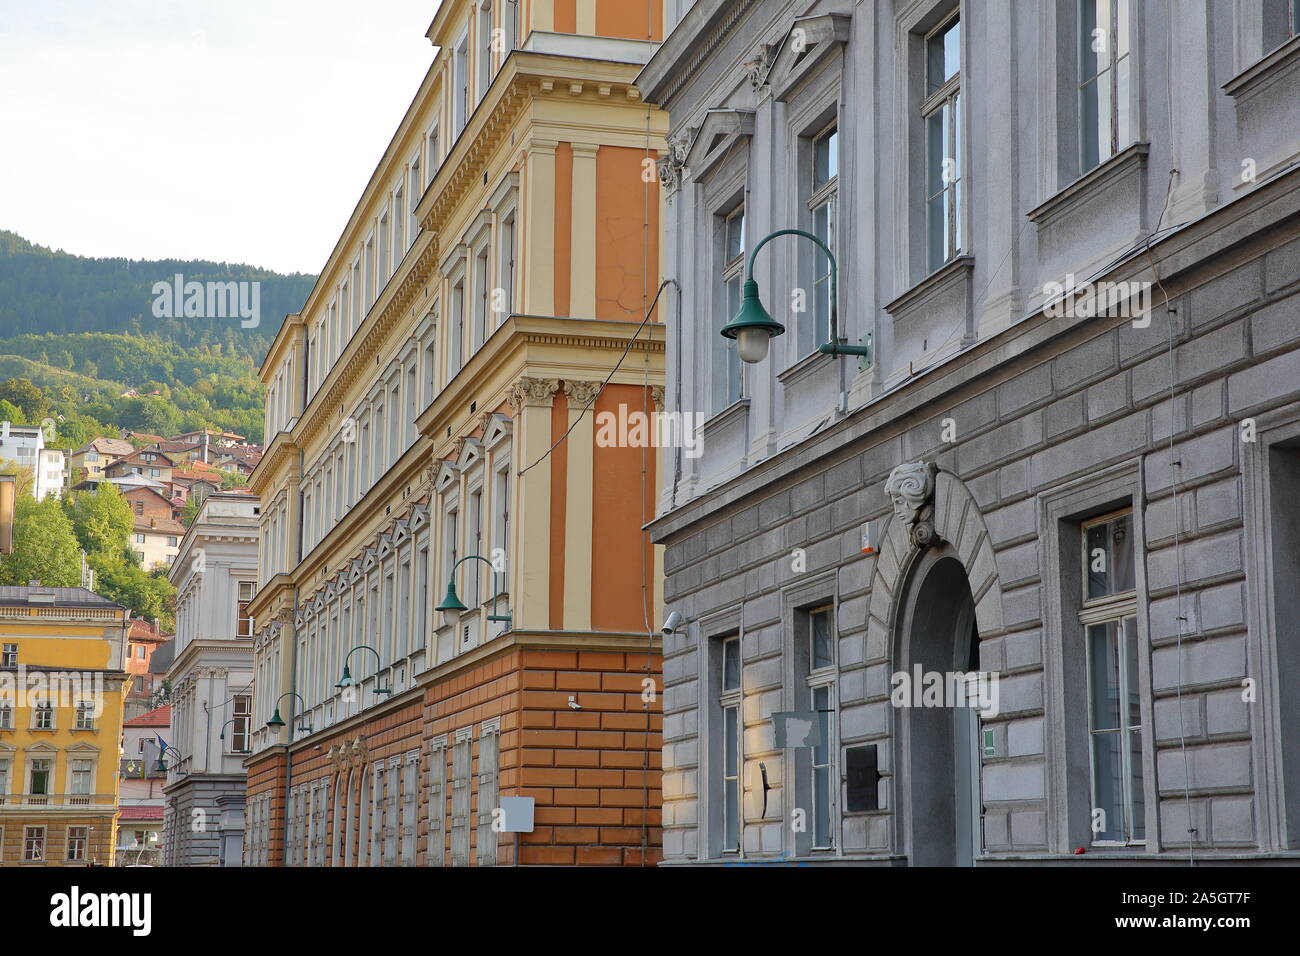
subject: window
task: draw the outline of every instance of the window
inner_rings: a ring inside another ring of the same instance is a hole
[[[404,183],[406,178],[404,173],[393,194],[392,208],[393,212],[393,272],[409,246],[406,233],[407,224],[410,218],[407,214],[407,208]]]
[[[926,139],[926,208],[927,264],[929,272],[935,271],[961,251],[961,136],[960,59],[961,33],[959,19],[954,15],[926,37],[926,94],[921,107]]]
[[[233,702],[233,721],[231,727],[231,752],[236,753],[245,753],[250,750],[249,741],[251,730],[251,696],[245,695],[235,695]]]
[[[499,309],[495,309],[495,324],[499,324],[513,312],[515,274],[516,236],[516,214],[513,209],[502,218],[499,228],[498,243],[498,282],[500,293]]]
[[[722,749],[721,849],[725,852],[739,851],[741,806],[740,797],[741,743],[742,729],[740,719],[741,695],[741,651],[739,635],[722,640],[721,657],[721,691],[719,702],[721,710],[723,739]]]
[[[15,643],[5,643],[0,654],[0,666],[9,667],[16,667],[18,664],[18,645]]]
[[[390,237],[390,221],[389,212],[385,208],[379,219],[379,231],[377,276],[377,287],[381,288],[391,274]]]
[[[1087,172],[1117,153],[1129,139],[1129,93],[1131,68],[1128,0],[1079,0],[1079,103],[1081,172]]]
[[[1263,0],[1262,8],[1263,22],[1263,50],[1267,53],[1285,43],[1300,32],[1300,0]]]
[[[138,516],[142,516],[144,512],[144,506],[143,501],[137,500],[134,504],[135,514]]]
[[[167,536],[167,547],[178,547],[178,538],[174,536]]]
[[[491,65],[492,55],[492,0],[483,0],[479,8],[477,20],[478,27],[476,101],[481,101],[487,92],[492,73]]]
[[[0,730],[13,730],[13,709],[11,704],[0,704]]]
[[[45,827],[25,827],[23,858],[24,862],[42,862],[45,858]]]
[[[146,535],[142,533],[138,533],[135,537],[136,539],[136,543],[142,544],[146,543]]]
[[[452,288],[449,333],[450,337],[447,360],[448,370],[448,381],[460,370],[463,357],[465,291],[465,284],[463,276],[455,280]]]
[[[509,496],[510,492],[509,477],[509,461],[508,450],[504,456],[507,465],[495,471],[493,494],[494,517],[493,544],[494,554],[490,556],[495,568],[499,567],[503,573],[508,569],[509,537]],[[498,556],[501,560],[497,561]]]
[[[1094,844],[1132,844],[1145,842],[1145,815],[1142,726],[1132,514],[1131,509],[1083,523],[1083,547],[1084,601],[1079,617],[1086,634],[1091,779]]]
[[[482,509],[483,497],[482,488],[477,488],[470,493],[469,504],[466,547],[471,554],[482,555]],[[483,603],[482,576],[483,563],[472,559],[468,564],[468,581],[466,587],[466,603],[471,608],[477,608]]]
[[[32,797],[43,798],[48,796],[50,792],[52,767],[52,760],[48,758],[34,758],[30,760],[28,794]],[[45,799],[39,799],[31,802],[45,803]]]
[[[716,414],[741,398],[741,375],[739,354],[735,342],[717,333],[736,316],[740,308],[745,257],[745,225],[744,210],[742,205],[725,216],[722,226],[722,269],[719,277],[722,291],[719,312],[715,320],[714,334],[712,338],[715,354],[713,373],[713,409]]]
[[[5,804],[9,792],[9,782],[10,760],[4,759],[0,761],[0,806]]]
[[[86,731],[94,730],[94,703],[91,701],[80,701],[77,707],[75,725],[75,730]]]
[[[69,827],[67,833],[67,861],[72,862],[86,862],[89,827]]]
[[[51,730],[55,729],[54,714],[54,710],[51,702],[47,700],[38,703],[33,711],[34,723],[34,729],[39,730]]]
[[[466,31],[455,45],[452,66],[452,109],[453,139],[458,136],[466,124],[468,113],[468,31]]]
[[[806,689],[808,709],[815,714],[821,743],[807,750],[796,752],[796,762],[807,784],[796,787],[798,799],[809,807],[808,836],[812,841],[803,848],[814,850],[826,850],[834,847],[834,823],[837,806],[838,784],[834,755],[837,750],[834,733],[835,687],[835,637],[832,606],[819,605],[795,613],[796,661],[797,671]]]
[[[407,233],[407,247],[413,244],[420,228],[417,211],[422,184],[420,175],[421,167],[418,151],[409,168],[407,196],[407,214],[408,218]],[[431,150],[428,161],[431,167],[435,161]]]
[[[837,228],[836,203],[838,180],[838,140],[837,127],[833,125],[814,137],[811,150],[811,192],[807,203],[811,218],[811,231],[834,252],[836,248],[835,237]],[[798,346],[803,354],[810,354],[822,343],[829,341],[831,304],[831,272],[829,259],[819,250],[813,250],[812,323],[812,342],[802,335]]]
[[[70,762],[70,792],[73,796],[72,803],[77,804],[89,804],[89,795],[93,792],[94,764],[91,759],[75,759]]]
[[[363,248],[363,261],[365,288],[365,306],[367,313],[374,303],[377,293],[375,245],[373,234],[366,239]]]
[[[427,140],[428,149],[427,156],[427,168],[425,185],[431,182],[437,170],[441,156],[440,125],[435,122],[428,135]]]
[[[473,318],[471,352],[476,352],[485,341],[489,325],[488,318],[490,311],[491,290],[490,285],[488,248],[485,243],[478,251],[475,258],[473,275],[474,289]]]
[[[254,634],[255,621],[253,617],[248,615],[247,610],[255,592],[254,582],[244,581],[238,583],[237,620],[237,636],[243,638],[251,638]]]

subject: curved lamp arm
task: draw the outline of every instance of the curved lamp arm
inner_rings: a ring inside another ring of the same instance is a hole
[[[499,589],[495,578],[496,570],[491,561],[480,555],[469,555],[456,561],[452,566],[449,573],[448,592],[443,601],[434,609],[441,611],[464,611],[469,609],[457,598],[455,591],[455,576],[457,568],[464,562],[472,560],[478,560],[488,564],[492,574],[493,586],[493,598],[492,613],[488,615],[487,620],[512,624],[512,616],[508,614],[504,615],[497,614],[497,605],[499,594]]]
[[[838,283],[838,267],[836,258],[825,242],[815,235],[807,231],[794,228],[787,228],[774,231],[761,239],[747,256],[746,269],[746,281],[753,281],[753,269],[757,253],[771,240],[784,235],[795,235],[812,241],[824,252],[830,264],[829,341],[818,346],[818,351],[827,354],[869,357],[871,353],[870,346],[853,346],[839,343],[838,328],[837,289]]]

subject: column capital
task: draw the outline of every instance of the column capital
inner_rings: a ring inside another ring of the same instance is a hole
[[[525,407],[533,406],[550,407],[553,403],[554,394],[559,390],[560,383],[558,379],[545,379],[529,377],[522,377],[509,387],[507,399],[516,415]]]

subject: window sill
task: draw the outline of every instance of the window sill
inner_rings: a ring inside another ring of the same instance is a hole
[[[835,356],[815,351],[777,374],[777,379],[787,388],[795,386],[806,378],[812,376],[814,372],[819,371],[825,366],[833,363]]]
[[[705,422],[703,426],[703,431],[708,432],[724,428],[736,419],[747,415],[750,403],[749,399],[741,398],[726,407]]]
[[[1026,215],[1040,230],[1049,227],[1063,217],[1073,212],[1096,195],[1108,189],[1117,181],[1135,170],[1145,169],[1149,145],[1145,142],[1135,142],[1066,186],[1040,205],[1029,211]]]
[[[1248,99],[1269,86],[1272,82],[1293,70],[1300,62],[1300,34],[1274,50],[1221,86],[1227,95],[1236,99]]]
[[[956,257],[918,282],[905,292],[883,307],[896,321],[904,321],[921,310],[937,296],[962,282],[969,282],[974,266],[974,257],[970,253]]]

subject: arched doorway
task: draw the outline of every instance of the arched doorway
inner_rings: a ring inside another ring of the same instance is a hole
[[[944,544],[921,551],[909,571],[897,634],[897,670],[905,675],[912,692],[907,706],[899,707],[898,796],[902,811],[901,844],[913,865],[934,866],[972,865],[981,845],[979,778],[979,725],[975,711],[954,698],[956,675],[978,672],[978,643],[975,606],[967,573],[952,545]]]

